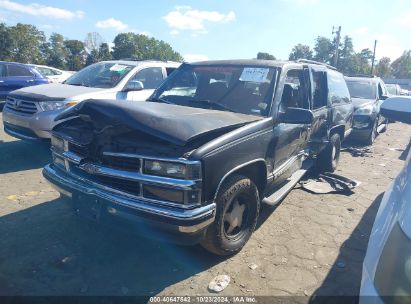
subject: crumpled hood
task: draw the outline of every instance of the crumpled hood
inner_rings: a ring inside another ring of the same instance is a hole
[[[50,101],[63,100],[74,97],[78,95],[105,91],[108,89],[98,88],[93,88],[81,86],[74,86],[66,84],[56,83],[51,84],[47,84],[27,87],[14,91],[9,95],[13,96],[23,98],[27,100],[36,101]]]
[[[55,120],[59,120],[79,116],[88,116],[95,125],[102,126],[119,124],[124,125],[133,130],[144,132],[156,137],[181,146],[185,145],[189,142],[207,133],[233,129],[248,123],[262,119],[262,117],[250,115],[221,111],[197,108],[175,105],[151,102],[119,102],[115,100],[86,100],[71,108],[61,113]]]
[[[353,105],[355,110],[361,107],[368,105],[369,104],[371,104],[376,101],[373,99],[354,98],[352,98]]]

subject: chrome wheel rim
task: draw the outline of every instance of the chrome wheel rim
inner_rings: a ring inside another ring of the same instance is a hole
[[[247,224],[247,217],[248,211],[247,204],[241,196],[238,196],[233,199],[230,204],[223,218],[224,232],[227,238],[237,238],[243,233],[245,228]]]

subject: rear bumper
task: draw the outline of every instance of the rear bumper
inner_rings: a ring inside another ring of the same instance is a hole
[[[196,243],[200,241],[206,228],[214,221],[215,215],[215,203],[186,210],[150,204],[142,200],[112,193],[107,190],[98,187],[92,182],[78,178],[51,165],[47,165],[43,170],[44,177],[63,195],[72,199],[75,208],[78,213],[91,216],[94,219],[124,220],[130,223],[148,225],[160,233],[160,238],[166,237],[168,239],[181,243]],[[157,238],[154,232],[151,236]]]

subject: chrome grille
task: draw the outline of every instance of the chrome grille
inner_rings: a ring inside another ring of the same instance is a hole
[[[137,172],[139,171],[141,166],[141,162],[139,158],[134,158],[118,156],[104,155],[102,157],[102,163],[107,166],[113,168],[118,169],[122,169],[124,170]]]
[[[6,108],[16,113],[30,115],[35,114],[38,110],[37,106],[35,102],[29,101],[8,96],[6,100]]]

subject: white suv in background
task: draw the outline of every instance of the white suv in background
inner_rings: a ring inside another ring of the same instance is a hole
[[[85,68],[74,74],[62,83],[47,84],[24,88],[11,92],[7,97],[3,112],[4,131],[12,136],[22,139],[32,139],[50,138],[50,131],[55,126],[54,118],[65,109],[87,99],[116,99],[120,102],[125,101],[145,101],[172,71],[173,71],[181,64],[176,62],[144,61],[107,61],[96,63]]]
[[[46,77],[53,83],[61,83],[75,73],[75,72],[68,71],[64,71],[59,69],[47,66],[30,64],[30,66],[31,66],[36,69],[39,73]]]

